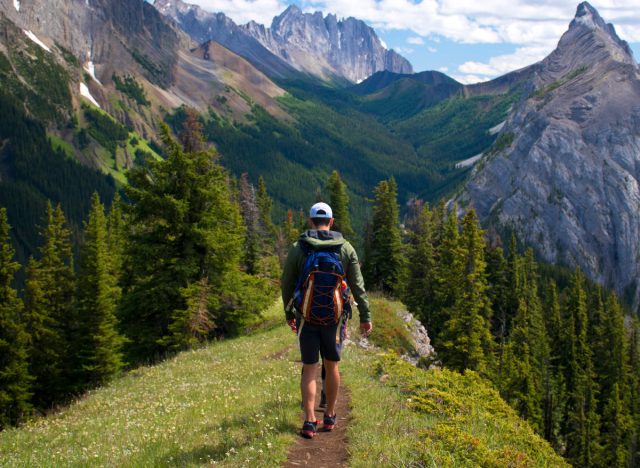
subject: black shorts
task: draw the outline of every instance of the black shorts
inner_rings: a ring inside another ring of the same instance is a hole
[[[340,361],[342,344],[345,336],[346,326],[346,321],[342,321],[337,325],[315,325],[305,322],[300,329],[300,318],[297,322],[299,332],[298,338],[302,361],[305,364],[313,364],[318,363],[320,354],[325,359],[332,361]]]

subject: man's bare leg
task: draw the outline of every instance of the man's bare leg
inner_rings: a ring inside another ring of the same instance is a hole
[[[303,364],[303,371],[301,381],[301,390],[303,398],[303,403],[306,421],[316,421],[315,412],[316,378],[317,370],[318,365],[317,364]]]
[[[326,415],[331,416],[335,415],[335,409],[340,383],[340,375],[337,361],[330,361],[325,359],[324,363],[326,371],[326,389],[327,407],[325,413]]]

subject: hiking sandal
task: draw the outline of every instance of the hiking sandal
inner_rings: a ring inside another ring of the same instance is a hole
[[[337,416],[335,413],[333,416],[329,416],[325,414],[323,422],[323,430],[326,431],[330,431],[334,429],[336,425]]]
[[[316,435],[317,431],[317,425],[319,421],[315,420],[317,421],[304,421],[303,426],[300,433],[301,435],[302,436],[306,438],[311,439]]]

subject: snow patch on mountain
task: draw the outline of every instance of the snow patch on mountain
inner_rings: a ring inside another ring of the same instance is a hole
[[[84,69],[93,79],[95,81],[99,84],[101,84],[101,83],[97,78],[95,74],[95,64],[90,60],[85,64]]]
[[[35,43],[48,52],[51,52],[51,49],[38,38],[32,31],[28,30],[23,30],[26,35]]]
[[[494,135],[501,131],[504,128],[506,121],[504,121],[489,129],[489,133],[492,135]]]
[[[91,94],[86,84],[81,82],[80,85],[80,92],[81,96],[82,96],[88,100],[93,104],[99,108],[101,108],[101,106]]]
[[[20,12],[20,1],[18,0],[13,0],[13,5],[17,12]]]
[[[455,167],[458,169],[468,167],[476,163],[483,155],[483,153],[480,153],[460,162],[456,163]]]

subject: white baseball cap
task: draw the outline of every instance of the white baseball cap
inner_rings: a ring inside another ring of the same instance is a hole
[[[331,207],[327,204],[322,202],[320,202],[313,205],[310,210],[310,218],[323,218],[332,219],[332,211]]]

